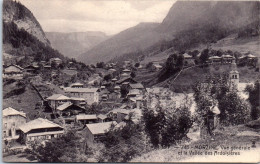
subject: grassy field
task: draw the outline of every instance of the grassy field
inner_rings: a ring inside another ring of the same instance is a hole
[[[131,162],[226,162],[230,161],[237,162],[251,162],[251,163],[260,161],[260,129],[254,129],[247,127],[243,125],[227,127],[223,130],[216,130],[214,136],[205,140],[200,139],[196,141],[192,141],[189,143],[184,143],[178,146],[173,146],[169,148],[155,150],[139,157],[134,158]],[[233,155],[221,155],[220,152],[225,153],[230,153],[232,149]],[[252,141],[256,141],[256,148],[252,148]],[[184,153],[187,152],[187,154]]]

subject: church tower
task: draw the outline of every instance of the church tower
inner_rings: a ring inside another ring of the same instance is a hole
[[[231,67],[231,71],[229,73],[229,81],[230,89],[237,89],[237,87],[239,83],[239,72],[237,70],[237,66],[235,60],[236,59],[232,59]]]

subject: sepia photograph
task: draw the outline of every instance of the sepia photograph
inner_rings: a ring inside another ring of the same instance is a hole
[[[223,0],[219,1],[177,0],[2,0],[2,119],[2,162],[15,163],[117,163],[155,163],[203,162],[226,163],[260,163],[260,1],[234,1]]]

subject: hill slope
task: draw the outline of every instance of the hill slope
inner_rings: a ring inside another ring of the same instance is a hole
[[[18,3],[11,0],[4,0],[3,5],[3,20],[5,23],[9,23],[12,22],[16,24],[19,30],[23,29],[30,34],[37,38],[38,40],[47,45],[49,45],[49,42],[44,33],[39,23],[33,15],[30,10],[29,10],[23,5],[19,2]]]
[[[101,61],[101,60],[106,62],[114,58],[122,55],[123,54],[129,53],[137,51],[143,50],[156,43],[167,36],[156,31],[156,27],[158,27],[159,23],[141,23],[136,26],[123,31],[107,40],[99,44],[85,53],[84,53],[79,56],[79,60],[83,61],[87,63],[91,63]]]
[[[50,32],[46,32],[46,35],[48,39],[49,39],[52,46],[54,48],[61,52],[63,54],[68,57],[77,58],[78,56],[79,55],[86,51],[95,46],[101,42],[107,39],[108,37],[107,35],[101,32],[78,32],[68,33]]]
[[[140,25],[126,30],[118,34],[106,41],[96,46],[79,57],[86,62],[94,62],[102,60],[107,61],[112,58],[116,57],[120,60],[120,56],[130,53],[134,53],[139,50],[144,51],[144,54],[147,55],[155,51],[163,51],[170,48],[173,48],[178,51],[184,51],[191,48],[195,48],[201,45],[205,45],[216,42],[219,40],[224,38],[233,33],[237,33],[241,32],[240,30],[251,24],[259,21],[260,15],[260,2],[240,2],[232,1],[228,2],[218,1],[211,2],[207,1],[177,1],[172,7],[166,17],[161,24],[146,24],[140,28]],[[141,54],[140,52],[135,54]]]

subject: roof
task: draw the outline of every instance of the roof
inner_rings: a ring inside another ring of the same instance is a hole
[[[126,73],[122,73],[124,74],[121,74],[121,76],[128,76],[130,75]]]
[[[113,72],[117,70],[114,69],[112,68],[107,71],[113,71]]]
[[[251,58],[255,58],[257,57],[251,54],[250,54],[248,55],[247,56],[247,57]]]
[[[140,94],[140,91],[137,89],[131,89],[128,94],[129,95],[136,95]]]
[[[211,56],[213,57],[209,57],[209,59],[221,59],[221,57],[217,56]]]
[[[185,57],[183,58],[191,58],[193,57],[186,53],[182,55]]]
[[[61,126],[46,119],[40,118],[33,120],[24,124],[19,127],[24,133],[26,133],[30,131],[31,130],[35,129],[50,128],[58,128],[56,127],[62,128]]]
[[[98,88],[76,88],[66,87],[68,88],[64,88],[65,92],[80,92],[84,93],[97,92],[98,90]]]
[[[158,68],[162,68],[162,66],[158,64],[153,64],[154,67]]]
[[[74,97],[70,97],[71,100],[80,101],[85,101],[85,99],[83,98]]]
[[[61,94],[55,94],[47,98],[47,100],[70,100],[70,98]]]
[[[69,86],[83,86],[85,84],[79,83],[74,83]]]
[[[117,89],[120,89],[120,86],[116,86],[113,88]]]
[[[128,69],[124,69],[123,72],[132,72]]]
[[[57,107],[57,110],[63,111],[64,110],[73,104],[71,102],[67,102]]]
[[[118,81],[117,80],[116,78],[114,78],[110,80],[114,81]]]
[[[233,56],[229,55],[222,55],[222,58],[233,58]]]
[[[130,111],[126,109],[119,108],[115,108],[117,109],[114,109],[107,113],[112,113],[110,112],[114,113],[118,113],[129,114]]]
[[[99,114],[97,117],[97,118],[102,119],[102,120],[107,118],[107,116],[102,114]]]
[[[90,131],[92,134],[104,134],[109,131],[110,128],[112,124],[116,125],[116,122],[114,121],[110,122],[98,123],[90,124],[86,124],[86,126]]]
[[[10,70],[12,66],[13,67],[14,67],[20,70],[19,71],[20,73],[23,69],[23,68],[17,65],[10,65],[3,70],[6,72],[13,72],[15,70]]]
[[[130,87],[134,89],[143,89],[144,87],[141,83],[137,83],[135,84],[130,84]]]
[[[79,120],[90,120],[97,119],[97,117],[94,113],[94,115],[91,115],[79,114],[80,115],[76,115],[76,119]]]
[[[105,86],[101,86],[102,89],[107,87],[105,87]]]
[[[16,110],[10,107],[6,108],[3,110],[3,116],[6,117],[4,116],[18,115],[25,117],[26,117],[26,114],[22,112]]]

